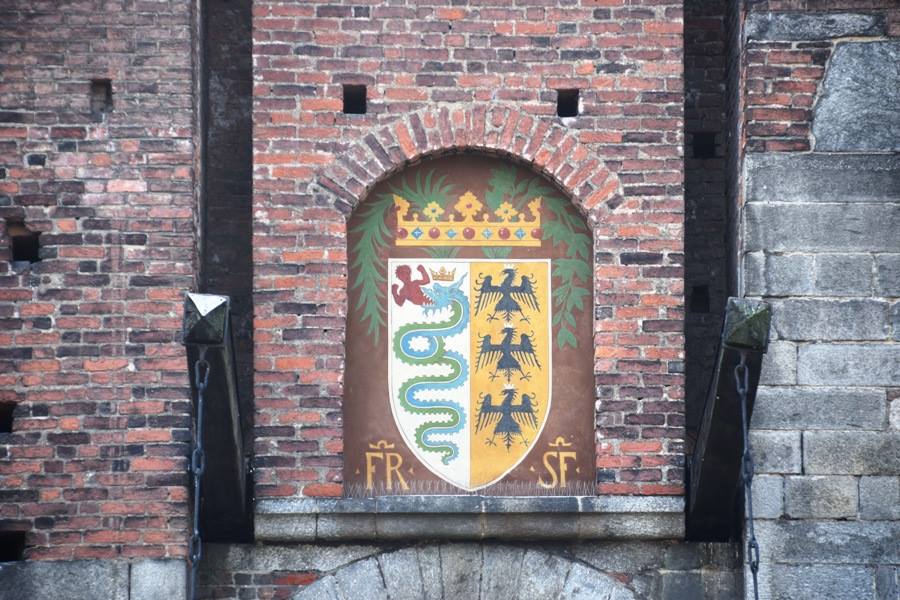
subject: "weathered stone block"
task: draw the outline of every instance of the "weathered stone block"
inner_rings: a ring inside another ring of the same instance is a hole
[[[812,129],[816,141],[815,149],[819,151],[895,151],[900,149],[900,88],[900,40],[872,42],[848,42],[837,45],[830,61],[822,84],[820,97],[814,111]]]
[[[480,593],[480,578],[472,575],[481,571],[482,555],[481,547],[476,544],[450,544],[440,546],[441,570],[441,578],[444,598],[478,598]]]
[[[742,597],[743,591],[742,574],[740,570],[724,571],[703,570],[701,573],[703,589],[703,594],[695,597],[705,600],[733,600]]]
[[[851,564],[895,564],[900,562],[900,544],[895,543],[900,537],[900,522],[876,521],[831,521],[798,520],[781,522],[775,527],[774,536],[766,541],[774,558],[780,563],[820,564],[825,556],[830,563]]]
[[[900,385],[900,346],[888,344],[811,344],[799,347],[798,360],[798,383],[806,385],[893,386]]]
[[[565,584],[570,565],[569,561],[564,560],[546,552],[527,550],[521,566],[518,597],[522,600],[542,600],[546,598],[554,598],[559,596]]]
[[[703,589],[702,581],[700,572],[667,572],[662,574],[662,592],[660,598],[663,600],[680,600],[688,598],[698,598],[702,597]]]
[[[684,570],[699,569],[703,560],[704,546],[700,544],[683,543],[673,545],[667,548],[664,557],[663,567],[672,570]]]
[[[481,587],[481,598],[485,599],[510,600],[516,600],[518,592],[518,582],[525,550],[507,546],[484,545],[483,550],[483,556],[484,564]]]
[[[780,153],[749,153],[745,158],[746,199],[749,203],[772,202],[803,203],[846,203],[867,202],[871,203],[896,202],[900,197],[900,156],[888,154],[860,155]],[[827,236],[829,232],[824,230],[823,235]]]
[[[818,294],[837,296],[869,296],[872,288],[872,256],[868,254],[822,254],[815,257],[815,290]]]
[[[328,575],[302,589],[293,596],[293,600],[343,600],[338,594],[335,576]]]
[[[803,458],[806,473],[813,474],[889,475],[900,473],[900,432],[882,432],[860,431],[856,432],[836,431],[812,431],[804,433],[803,444]]]
[[[849,518],[857,516],[858,506],[858,490],[856,477],[808,476],[795,476],[785,478],[784,499],[785,515],[791,518],[815,519],[820,518]]]
[[[55,562],[27,561],[0,563],[0,600],[19,600],[30,599],[53,600],[129,600],[129,564],[124,561],[100,560],[76,560]]]
[[[424,590],[417,552],[415,548],[407,548],[394,552],[385,553],[378,556],[378,561],[380,565],[388,595],[393,600],[421,600],[424,596]]]
[[[876,266],[876,281],[875,288],[877,293],[886,296],[900,296],[900,254],[880,254],[875,256]]]
[[[895,302],[891,305],[889,317],[890,327],[892,330],[892,334],[891,338],[896,341],[900,341],[900,302]]]
[[[900,567],[890,566],[880,566],[876,568],[875,595],[876,600],[894,600],[900,596]]]
[[[896,476],[874,477],[863,476],[859,483],[860,505],[860,518],[870,520],[900,520],[900,477]]]
[[[801,434],[797,431],[758,431],[750,431],[750,438],[754,454],[756,473],[800,473],[802,464],[801,449]],[[740,443],[740,440],[735,440],[735,443]]]
[[[783,479],[781,476],[765,475],[754,476],[752,484],[753,496],[753,513],[755,518],[766,519],[776,519],[781,517],[784,512],[784,500]]]
[[[900,237],[896,233],[900,227],[900,203],[894,204],[772,204],[750,203],[745,209],[745,251],[793,252],[800,251],[880,251],[895,252],[900,251]]]
[[[441,600],[443,597],[441,571],[441,559],[439,546],[435,545],[419,546],[417,552],[420,568],[424,592],[423,600]]]
[[[316,534],[316,524],[317,518],[316,514],[264,514],[258,513],[254,521],[255,534],[258,538],[270,541],[314,541]]]
[[[851,36],[878,36],[884,34],[886,27],[884,16],[859,13],[822,13],[784,12],[752,12],[746,17],[744,33],[746,40],[769,41],[790,41],[823,40]]]
[[[745,293],[755,295],[771,296],[794,295],[808,295],[815,292],[815,256],[807,254],[794,254],[778,255],[759,253],[755,252],[747,255],[745,259]]]
[[[810,566],[773,565],[773,578],[776,583],[772,600],[792,600],[822,598],[835,598],[856,599],[871,598],[874,585],[874,569],[866,566],[838,566],[832,565]]]
[[[889,307],[888,303],[872,300],[839,300],[798,299],[794,300],[772,301],[774,327],[780,338],[795,341],[820,340],[882,340],[888,337],[887,315]]]
[[[147,560],[134,562],[131,566],[130,581],[130,600],[157,600],[163,598],[170,600],[176,600],[187,598],[187,565],[185,561],[179,560]]]
[[[560,597],[569,600],[592,600],[598,598],[607,598],[611,600],[634,600],[634,594],[629,590],[611,578],[578,563],[572,563],[564,588]]]
[[[340,594],[343,598],[350,599],[364,598],[374,600],[388,600],[387,592],[376,558],[370,558],[353,563],[336,571],[335,576]]]
[[[797,347],[794,343],[782,341],[771,341],[763,358],[760,379],[760,385],[787,385],[797,383]]]
[[[779,387],[759,386],[752,418],[753,427],[763,429],[883,429],[886,421],[886,397],[883,389],[856,389],[840,387]]]

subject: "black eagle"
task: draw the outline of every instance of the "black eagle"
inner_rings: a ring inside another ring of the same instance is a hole
[[[519,404],[513,404],[517,394],[515,388],[507,387],[503,392],[503,398],[499,405],[493,405],[491,394],[486,394],[481,397],[481,404],[477,413],[476,432],[493,425],[493,431],[491,437],[486,441],[490,445],[495,445],[495,437],[501,436],[508,451],[516,436],[524,444],[528,443],[522,432],[522,426],[536,431],[538,425],[533,396],[523,393]]]
[[[476,284],[478,286],[475,311],[476,315],[489,306],[494,306],[488,320],[495,320],[499,312],[508,321],[514,313],[518,313],[524,322],[529,322],[522,309],[523,305],[535,311],[540,310],[534,282],[526,275],[521,275],[518,286],[513,284],[517,271],[512,267],[507,267],[502,270],[503,278],[499,285],[493,283],[490,275],[483,276]]]
[[[508,322],[503,328],[503,336],[500,343],[493,343],[490,334],[482,336],[477,357],[476,369],[480,369],[489,364],[495,363],[495,367],[489,378],[493,381],[501,372],[509,383],[513,373],[518,372],[523,380],[527,380],[531,377],[523,369],[522,364],[540,369],[541,366],[532,341],[532,337],[527,334],[521,334],[518,343],[513,343],[515,328]]]

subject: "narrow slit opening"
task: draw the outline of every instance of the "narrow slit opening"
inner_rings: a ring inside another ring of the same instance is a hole
[[[365,85],[343,85],[343,113],[348,114],[366,114],[366,95],[367,93]]]
[[[557,116],[562,117],[573,117],[579,114],[579,89],[562,89],[557,91]]]
[[[34,263],[40,261],[40,244],[39,240],[40,232],[31,231],[22,221],[6,221],[6,230],[10,241],[11,259],[12,262],[23,262]]]

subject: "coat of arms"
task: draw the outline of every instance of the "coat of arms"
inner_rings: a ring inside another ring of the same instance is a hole
[[[395,422],[408,446],[432,473],[461,488],[471,490],[494,483],[520,462],[540,434],[551,406],[551,372],[549,260],[492,261],[474,260],[389,260],[392,296],[389,311],[390,356],[389,361],[390,401]]]
[[[591,475],[592,445],[593,383],[590,320],[590,234],[569,202],[538,176],[520,178],[520,170],[472,157],[459,158],[451,169],[466,186],[446,183],[449,177],[416,169],[414,183],[405,177],[361,206],[350,223],[351,276],[345,384],[345,480],[369,493],[419,491],[481,490],[501,481],[514,481],[543,491],[554,478],[546,471],[545,455],[554,439],[577,445],[578,462],[569,478]]]

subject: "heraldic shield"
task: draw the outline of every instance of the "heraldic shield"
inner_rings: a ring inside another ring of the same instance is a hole
[[[591,231],[570,200],[557,188],[537,174],[494,157],[466,154],[439,157],[411,166],[377,185],[348,220],[348,305],[343,379],[324,391],[343,390],[341,404],[332,395],[321,402],[341,409],[309,427],[333,434],[333,425],[342,419],[344,435],[338,447],[343,449],[344,495],[363,497],[396,494],[452,494],[462,491],[488,495],[592,494],[595,487],[594,398],[595,393]],[[334,314],[303,317],[321,327],[322,339],[309,339],[309,344],[333,344]],[[317,274],[327,278],[337,272],[324,262]]]
[[[389,260],[390,288],[395,291],[389,302],[389,388],[391,410],[397,427],[408,447],[433,474],[462,489],[473,491],[499,481],[520,463],[540,436],[551,408],[551,316],[549,260]],[[412,280],[417,287],[416,295],[399,294]]]

